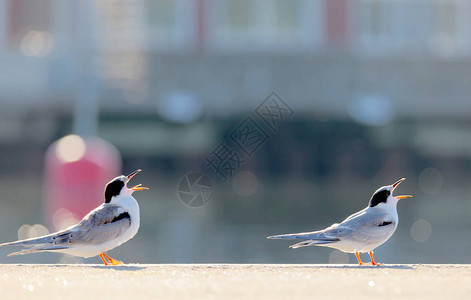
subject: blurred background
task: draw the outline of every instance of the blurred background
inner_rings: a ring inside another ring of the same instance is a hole
[[[471,3],[465,0],[143,0],[60,1],[46,0],[0,0],[0,242],[31,237],[69,226],[103,201],[104,184],[115,176],[143,169],[132,181],[151,188],[135,194],[141,208],[141,228],[134,239],[108,254],[127,263],[355,263],[355,257],[327,248],[288,249],[289,241],[267,240],[265,236],[322,229],[365,207],[374,190],[406,176],[396,193],[415,195],[397,204],[400,222],[394,237],[375,251],[377,260],[386,263],[471,263],[471,184]],[[248,115],[269,136],[250,157],[237,150],[245,162],[224,180],[209,167],[206,159]],[[212,183],[211,201],[199,208],[190,207],[178,198],[180,180],[189,172],[204,172]],[[100,263],[99,258],[82,259],[58,254],[39,254],[8,258],[6,254],[18,248],[0,248],[0,263]],[[277,119],[275,131],[255,111],[274,91],[293,113]]]

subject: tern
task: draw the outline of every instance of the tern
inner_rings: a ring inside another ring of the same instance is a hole
[[[123,262],[110,258],[106,252],[124,243],[134,237],[139,228],[140,222],[139,206],[136,200],[131,194],[136,191],[149,189],[139,184],[127,189],[127,183],[141,170],[139,169],[126,176],[122,175],[115,178],[106,184],[104,195],[104,203],[89,213],[77,224],[60,231],[50,234],[44,236],[0,244],[0,246],[25,246],[30,248],[9,254],[9,256],[27,254],[41,252],[59,252],[82,257],[90,257],[99,255],[105,265],[117,265]]]
[[[360,265],[364,264],[361,260],[359,254],[368,252],[371,259],[371,265],[377,265],[373,257],[373,250],[388,240],[396,230],[398,223],[397,203],[401,199],[413,197],[409,195],[397,196],[392,196],[393,192],[399,184],[405,180],[405,177],[390,185],[384,186],[375,191],[370,200],[368,207],[358,212],[351,215],[340,223],[336,223],[325,229],[319,231],[300,233],[271,236],[267,239],[295,239],[304,240],[289,247],[292,248],[298,248],[308,246],[321,246],[334,248],[347,253],[355,253],[357,260]]]

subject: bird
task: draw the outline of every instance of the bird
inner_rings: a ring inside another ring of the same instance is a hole
[[[393,196],[393,193],[397,186],[406,179],[402,178],[391,185],[383,186],[376,190],[370,199],[368,206],[364,209],[349,216],[340,223],[336,223],[322,230],[310,232],[278,235],[266,237],[269,239],[281,239],[304,240],[289,247],[294,249],[307,246],[320,246],[333,248],[348,253],[355,253],[359,265],[364,265],[360,258],[359,253],[364,253],[368,252],[371,259],[371,265],[379,265],[375,261],[373,255],[373,250],[387,241],[394,233],[398,225],[397,203],[401,199],[412,197],[411,195]]]
[[[126,176],[122,175],[115,178],[106,184],[104,192],[104,203],[88,213],[80,222],[65,229],[48,235],[22,240],[0,244],[0,246],[21,246],[30,247],[23,250],[9,254],[8,256],[28,254],[42,252],[58,252],[81,257],[88,257],[99,256],[105,265],[116,265],[123,263],[110,257],[106,253],[106,252],[126,242],[135,236],[138,231],[140,223],[140,215],[138,202],[132,195],[134,191],[147,190],[147,187],[142,187],[140,183],[128,189],[127,184],[135,175],[142,171],[139,169]]]

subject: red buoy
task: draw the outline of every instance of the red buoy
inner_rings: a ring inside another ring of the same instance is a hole
[[[45,161],[44,204],[44,213],[46,222],[56,230],[63,229],[76,223],[90,211],[103,203],[103,193],[106,182],[121,174],[121,158],[117,149],[109,143],[97,137],[83,138],[77,135],[68,135],[53,143],[47,151]]]

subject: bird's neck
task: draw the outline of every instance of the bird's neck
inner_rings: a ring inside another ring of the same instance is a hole
[[[393,217],[397,224],[398,219],[397,208],[397,202],[392,202],[394,203],[390,203],[386,204],[387,203],[382,203],[378,205],[374,208],[379,209],[380,209],[384,211]]]
[[[125,208],[130,209],[137,209],[138,211],[139,207],[138,204],[134,197],[131,196],[133,195],[122,195],[118,197],[114,197],[112,201],[111,200],[111,204],[119,205]]]

